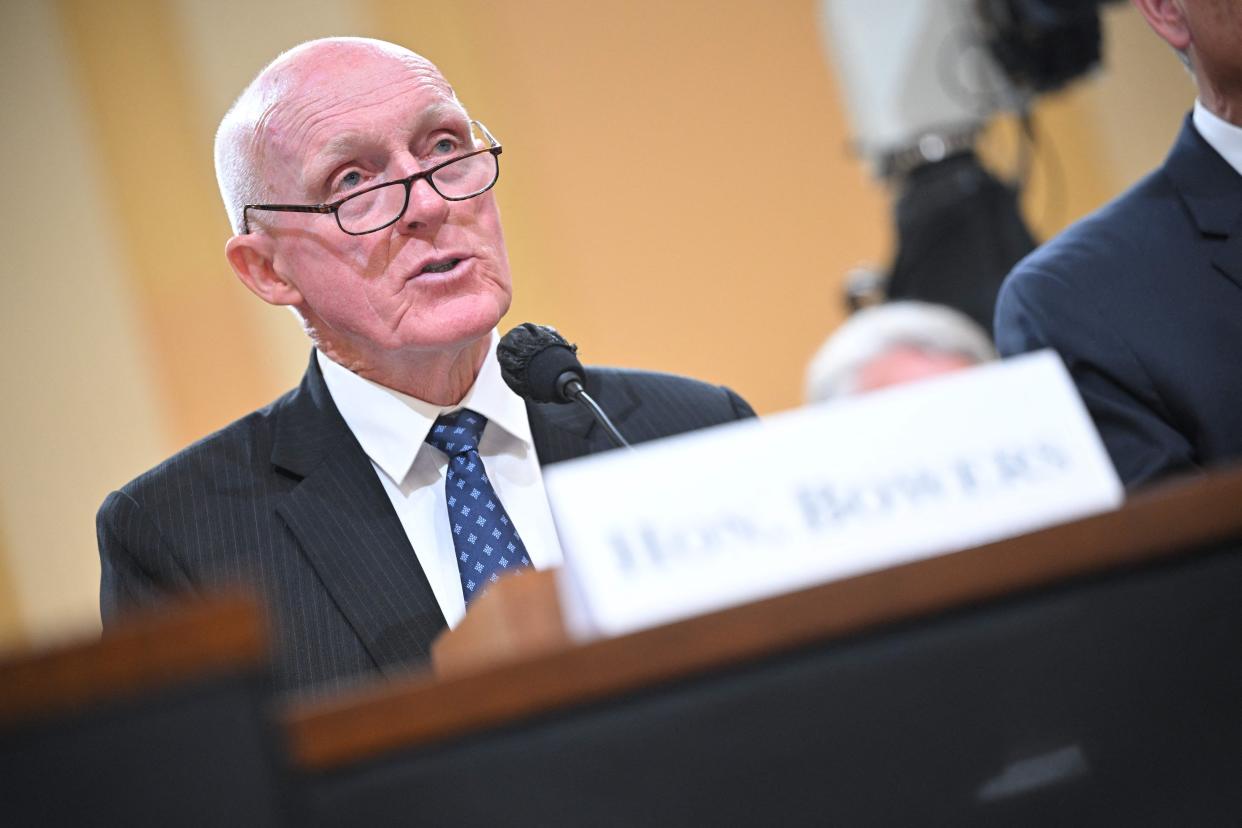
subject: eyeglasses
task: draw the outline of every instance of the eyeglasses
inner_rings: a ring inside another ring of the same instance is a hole
[[[447,201],[463,201],[480,195],[493,187],[499,176],[498,156],[503,151],[501,146],[481,122],[471,121],[490,146],[451,159],[402,179],[381,183],[329,203],[306,205],[274,204],[249,204],[243,206],[243,233],[249,233],[247,211],[252,210],[334,214],[340,230],[351,235],[362,235],[378,231],[396,223],[406,211],[413,183],[425,179],[435,192]]]

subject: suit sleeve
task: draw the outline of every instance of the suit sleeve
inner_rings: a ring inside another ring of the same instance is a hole
[[[101,564],[100,608],[104,627],[109,626],[129,610],[157,605],[173,595],[190,591],[190,582],[159,529],[141,505],[126,492],[114,491],[105,500],[97,514],[97,535]]]
[[[998,298],[995,321],[996,345],[1002,357],[1048,348],[1056,350],[1064,361],[1123,482],[1130,488],[1160,475],[1195,467],[1193,446],[1173,424],[1173,418],[1146,370],[1116,328],[1088,297],[1057,276],[1028,265],[1019,265],[1006,281]]]

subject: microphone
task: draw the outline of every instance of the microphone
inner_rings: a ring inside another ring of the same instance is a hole
[[[584,406],[618,447],[630,446],[596,402],[585,390],[586,372],[576,355],[577,346],[566,341],[554,328],[527,322],[515,327],[502,337],[496,351],[504,381],[516,393],[525,399],[542,403],[557,403],[576,402]]]

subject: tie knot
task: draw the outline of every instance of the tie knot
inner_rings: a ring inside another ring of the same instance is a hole
[[[442,415],[438,418],[426,438],[426,442],[450,456],[462,454],[477,449],[482,432],[487,422],[485,417],[469,409],[461,409],[457,411]]]

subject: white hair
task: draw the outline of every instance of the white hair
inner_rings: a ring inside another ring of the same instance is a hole
[[[875,306],[856,312],[828,338],[812,359],[806,373],[805,395],[808,401],[815,402],[852,393],[857,390],[859,373],[873,360],[897,348],[912,348],[926,353],[960,356],[976,364],[996,359],[996,352],[987,333],[966,315],[949,307],[916,301],[899,301]]]
[[[257,149],[252,140],[258,118],[246,111],[252,108],[254,81],[227,112],[217,129],[214,146],[214,159],[217,184],[234,233],[242,234],[244,205],[266,202],[270,196],[264,177],[258,173],[260,164]]]
[[[262,147],[258,134],[260,125],[271,106],[283,96],[295,82],[294,60],[309,51],[327,48],[361,48],[382,53],[403,60],[413,60],[431,66],[425,58],[401,46],[377,39],[354,37],[329,37],[304,42],[282,53],[264,67],[241,93],[222,119],[216,133],[214,145],[214,159],[217,182],[233,231],[238,234],[242,233],[244,205],[267,202],[273,199],[271,184],[262,173],[263,164]]]
[[[261,173],[262,161],[260,147],[255,138],[265,109],[273,102],[273,79],[278,67],[285,62],[290,53],[307,45],[302,44],[279,55],[262,69],[240,94],[223,117],[217,129],[214,144],[214,163],[218,187],[234,233],[242,233],[244,205],[267,202],[271,197],[270,187]]]

